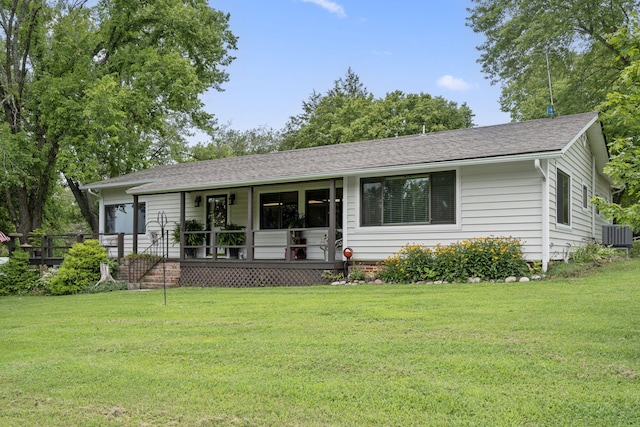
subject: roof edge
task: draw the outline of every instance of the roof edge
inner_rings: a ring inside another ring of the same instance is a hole
[[[266,180],[236,181],[225,182],[218,185],[214,184],[204,184],[192,186],[177,186],[149,191],[139,186],[130,188],[125,193],[134,195],[144,195],[168,193],[200,191],[212,189],[267,185],[291,182],[311,181],[335,178],[359,176],[367,176],[379,174],[410,173],[427,169],[455,168],[464,166],[506,163],[516,161],[529,161],[537,159],[550,159],[560,157],[562,153],[558,151],[549,151],[505,156],[477,158],[473,159],[424,163],[373,168],[364,168],[356,169],[343,173],[333,173],[311,174],[303,176],[287,176]]]

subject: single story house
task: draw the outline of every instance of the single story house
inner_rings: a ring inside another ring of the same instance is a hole
[[[595,194],[611,201],[612,180],[602,172],[609,155],[597,112],[528,121],[240,157],[161,166],[83,186],[100,195],[100,231],[107,244],[112,234],[124,233],[125,253],[141,252],[158,241],[162,223],[171,232],[175,226],[182,229],[178,243],[168,243],[169,257],[180,265],[181,283],[241,286],[318,283],[324,270],[342,270],[345,261],[342,248],[352,248],[352,261],[369,265],[384,259],[408,243],[432,246],[478,237],[512,237],[522,240],[526,260],[541,262],[545,271],[550,261],[565,259],[573,249],[599,239],[608,221],[588,202]],[[204,232],[194,233],[186,226],[195,222],[203,225]]]

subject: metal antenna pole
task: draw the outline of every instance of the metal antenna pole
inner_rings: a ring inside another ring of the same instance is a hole
[[[545,52],[546,63],[548,78],[549,89],[550,95],[550,100],[551,110],[553,113],[553,100],[552,83],[550,71],[549,60],[548,53],[548,49],[546,49]]]

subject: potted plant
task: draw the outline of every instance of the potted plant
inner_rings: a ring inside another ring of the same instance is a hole
[[[306,239],[303,238],[303,230],[299,230],[306,226],[306,218],[304,214],[300,214],[296,213],[288,222],[288,228],[293,229],[291,232],[291,240],[294,245],[302,245],[306,244]],[[300,259],[306,259],[306,247],[296,247],[291,249],[291,260]]]
[[[304,228],[306,224],[306,218],[304,214],[300,215],[301,214],[296,213],[293,217],[289,219],[287,227],[291,229],[297,229]],[[295,230],[291,232],[292,236],[292,243],[298,243],[302,235],[302,230]]]
[[[229,251],[229,256],[232,258],[238,258],[238,253],[240,248],[232,246],[240,246],[244,245],[246,236],[244,232],[230,232],[226,233],[223,231],[235,231],[244,230],[246,227],[231,223],[230,223],[222,228],[222,232],[218,233],[217,238],[217,245],[224,247],[228,247]]]
[[[195,258],[198,248],[194,247],[203,245],[205,241],[205,233],[192,233],[205,230],[204,224],[195,219],[189,219],[184,222],[184,232],[191,232],[185,235],[185,246],[189,246],[185,250],[185,255],[191,258]],[[180,240],[181,228],[179,223],[177,222],[172,234],[173,242],[174,243],[180,244]]]

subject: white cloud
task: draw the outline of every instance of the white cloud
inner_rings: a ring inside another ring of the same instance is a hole
[[[302,0],[303,2],[307,2],[315,4],[323,8],[328,11],[337,15],[341,18],[345,18],[347,16],[345,12],[343,7],[335,2],[330,0]]]
[[[471,85],[460,78],[456,78],[450,75],[446,75],[438,79],[437,83],[439,87],[444,87],[451,90],[464,91],[469,89],[473,86]]]

